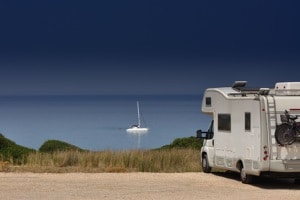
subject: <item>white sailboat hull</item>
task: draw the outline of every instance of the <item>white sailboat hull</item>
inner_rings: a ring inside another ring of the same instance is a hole
[[[145,127],[141,127],[140,118],[139,102],[137,100],[137,104],[138,118],[138,124],[136,125],[132,125],[130,128],[126,129],[126,132],[131,134],[142,135],[147,133],[149,129]]]
[[[147,133],[149,129],[148,128],[136,127],[132,127],[125,130],[128,131],[126,132],[133,134],[138,134],[136,135],[140,134],[138,135],[146,134]]]

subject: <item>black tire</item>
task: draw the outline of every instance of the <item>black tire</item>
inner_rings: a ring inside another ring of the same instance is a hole
[[[295,130],[290,129],[289,125],[285,123],[278,126],[277,127],[275,131],[275,138],[278,144],[283,145],[290,145],[295,142],[295,134],[296,134]]]
[[[202,169],[204,173],[209,173],[213,170],[212,169],[209,165],[208,159],[206,154],[202,155]]]
[[[252,175],[247,174],[243,166],[244,165],[241,165],[240,170],[240,176],[241,182],[245,184],[249,184],[253,182],[254,176]]]

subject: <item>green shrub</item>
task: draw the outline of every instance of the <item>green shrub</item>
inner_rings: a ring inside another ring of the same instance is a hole
[[[49,140],[45,142],[39,149],[40,152],[51,153],[59,151],[82,151],[84,150],[80,148],[71,144],[64,142],[56,140]]]
[[[9,161],[14,164],[19,164],[26,163],[26,160],[29,153],[31,153],[35,152],[35,150],[19,145],[18,145],[14,142],[6,138],[0,133],[0,160],[5,161]]]
[[[186,138],[178,138],[173,141],[170,145],[166,145],[160,148],[163,148],[161,149],[178,148],[189,148],[196,149],[200,150],[203,144],[203,140],[200,140],[195,137],[190,137]]]

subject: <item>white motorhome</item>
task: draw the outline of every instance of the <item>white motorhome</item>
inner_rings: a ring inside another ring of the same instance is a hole
[[[210,173],[213,167],[231,171],[240,172],[242,183],[250,183],[254,176],[288,177],[295,178],[295,182],[299,183],[300,177],[300,128],[297,117],[300,116],[300,82],[286,82],[276,83],[275,88],[246,88],[246,81],[236,81],[232,87],[208,88],[203,95],[202,108],[202,112],[211,116],[212,120],[208,131],[197,131],[197,137],[204,139],[203,146],[201,150],[201,159],[203,172]]]

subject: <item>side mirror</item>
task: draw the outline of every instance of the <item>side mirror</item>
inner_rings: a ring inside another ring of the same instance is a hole
[[[202,130],[197,130],[196,135],[197,138],[202,139],[206,139],[207,137],[207,132],[202,132]]]

